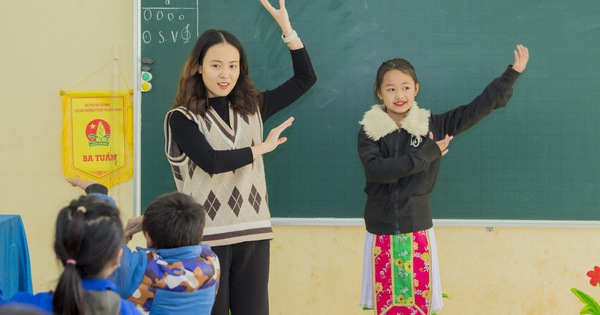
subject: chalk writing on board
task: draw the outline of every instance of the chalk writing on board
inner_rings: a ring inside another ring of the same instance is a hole
[[[195,28],[197,38],[198,34],[198,6],[191,7],[177,6],[171,6],[171,1],[164,1],[164,6],[146,6],[141,8],[141,22],[144,30],[141,34],[142,44],[158,44],[162,45],[167,44],[188,44],[192,38],[195,38],[193,33]]]

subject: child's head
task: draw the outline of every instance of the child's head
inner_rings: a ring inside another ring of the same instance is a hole
[[[420,86],[416,73],[412,65],[404,59],[397,58],[391,60],[385,61],[379,68],[377,73],[374,92],[377,98],[383,101],[390,115],[399,114],[405,114],[412,107],[415,98],[419,90]]]
[[[104,199],[93,195],[87,195],[73,201],[59,212],[56,224],[56,232],[54,246],[55,253],[64,266],[64,270],[57,285],[53,302],[53,311],[58,314],[79,314],[83,309],[83,290],[81,286],[81,278],[106,278],[118,267],[124,240],[124,233],[119,211],[115,206]]]
[[[254,90],[255,85],[249,76],[247,56],[242,45],[236,37],[228,31],[211,29],[206,31],[199,37],[188,58],[182,71],[175,103],[173,107],[184,106],[196,113],[203,115],[207,109],[206,99],[212,97],[229,96],[232,108],[244,114],[255,113],[258,106],[258,91]]]
[[[159,249],[173,248],[200,244],[202,240],[205,221],[205,212],[203,206],[196,202],[188,195],[178,192],[174,192],[159,196],[151,203],[144,214],[142,229],[148,241],[148,247]]]

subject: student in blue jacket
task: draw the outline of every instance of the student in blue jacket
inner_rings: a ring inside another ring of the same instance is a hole
[[[157,197],[146,210],[141,220],[141,229],[146,239],[147,248],[138,248],[133,252],[125,245],[121,266],[113,276],[121,296],[131,301],[143,312],[155,315],[185,314],[210,315],[219,286],[220,272],[219,259],[209,246],[201,244],[205,219],[205,209],[188,195],[178,192],[173,192]]]
[[[18,293],[6,301],[0,299],[0,307],[16,307],[17,303],[33,306],[38,310],[61,315],[96,314],[120,314],[124,315],[135,314],[140,314],[131,302],[121,299],[116,290],[116,285],[108,278],[119,265],[123,250],[122,246],[124,237],[124,233],[119,211],[114,205],[105,198],[92,193],[74,200],[60,211],[56,223],[56,233],[54,247],[57,258],[63,263],[64,268],[54,292],[44,292],[33,295],[27,292]]]
[[[367,308],[374,308],[376,315],[391,314],[430,314],[442,308],[442,296],[434,234],[432,227],[431,196],[442,157],[448,152],[448,146],[453,137],[470,128],[494,110],[505,106],[512,95],[513,85],[525,69],[529,59],[528,48],[518,44],[514,52],[514,64],[506,69],[502,75],[494,80],[471,103],[457,107],[443,114],[433,114],[428,110],[418,107],[415,99],[421,87],[413,67],[408,61],[398,58],[384,62],[378,70],[375,87],[375,95],[383,104],[377,104],[364,114],[358,136],[358,151],[365,171],[367,200],[364,212],[366,231],[362,305]]]

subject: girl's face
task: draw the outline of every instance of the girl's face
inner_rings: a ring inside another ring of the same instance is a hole
[[[240,58],[239,51],[233,46],[227,43],[221,43],[213,46],[208,49],[205,55],[199,70],[206,88],[208,97],[214,97],[227,96],[234,88],[240,74]]]
[[[385,73],[381,84],[378,88],[377,95],[384,103],[386,107],[389,116],[396,121],[398,121],[405,117],[407,113],[413,105],[414,101],[419,89],[419,84],[414,82],[413,77],[393,68]]]

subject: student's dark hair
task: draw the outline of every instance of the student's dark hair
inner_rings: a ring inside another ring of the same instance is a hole
[[[240,71],[239,77],[235,86],[229,95],[230,106],[235,111],[243,115],[250,115],[258,112],[261,100],[261,93],[255,89],[255,84],[250,77],[247,56],[243,47],[237,38],[232,34],[223,30],[210,29],[206,31],[199,37],[188,58],[183,68],[179,81],[177,93],[172,108],[181,106],[198,115],[204,116],[208,108],[208,101],[207,90],[202,79],[199,69],[209,48],[217,44],[226,43],[231,45],[238,50],[240,57],[239,69]]]
[[[380,92],[381,84],[383,83],[383,79],[386,73],[391,70],[396,70],[400,71],[405,74],[411,76],[415,83],[415,84],[419,83],[414,67],[406,60],[401,58],[395,58],[382,63],[377,72],[374,92],[376,98],[378,98],[377,94]]]
[[[53,298],[53,313],[61,315],[76,315],[85,313],[85,302],[81,279],[87,277],[93,277],[99,275],[109,261],[117,258],[119,251],[122,247],[124,236],[122,222],[119,216],[119,210],[106,200],[93,195],[88,195],[72,201],[68,206],[60,210],[56,223],[56,231],[54,249],[57,257],[64,266],[64,270],[59,279]]]
[[[195,201],[191,196],[178,192],[174,192],[159,196],[151,203],[145,212],[142,226],[142,230],[147,233],[151,240],[154,248],[159,249],[173,248],[201,244],[205,222],[205,212],[204,207]]]

